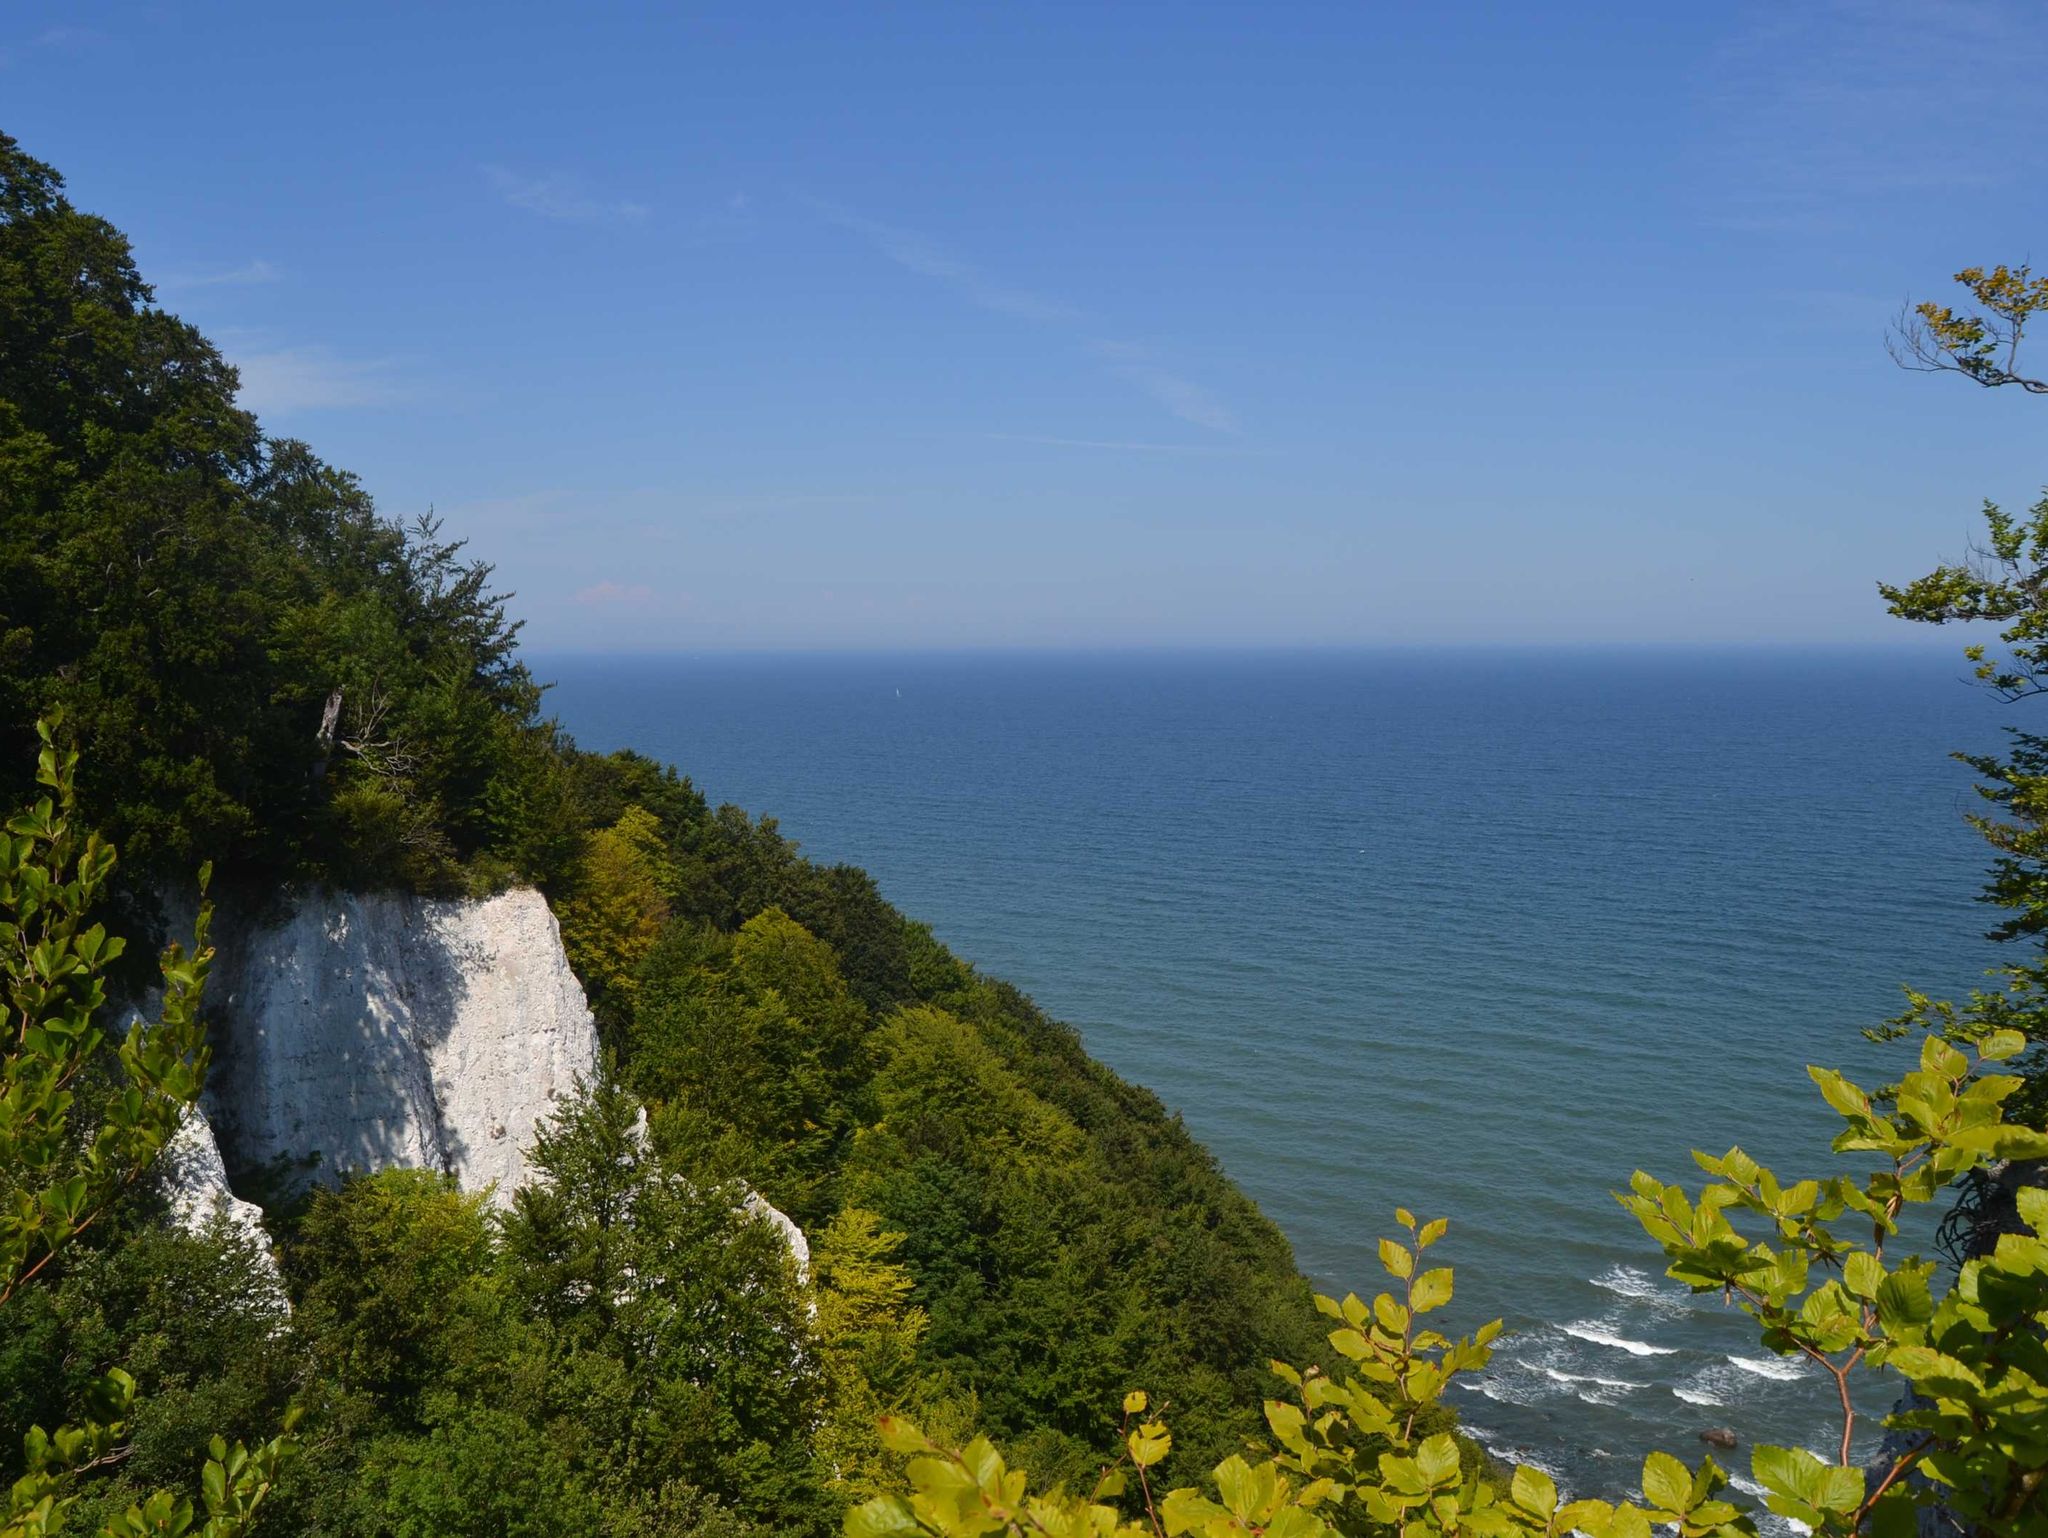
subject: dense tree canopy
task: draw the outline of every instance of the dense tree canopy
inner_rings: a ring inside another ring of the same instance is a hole
[[[144,879],[212,859],[229,868],[439,887],[552,870],[565,838],[548,732],[535,721],[539,693],[512,649],[516,630],[482,567],[435,537],[430,520],[405,531],[378,515],[360,485],[295,441],[269,439],[236,403],[237,373],[193,327],[156,307],[118,230],[70,206],[57,174],[0,134],[0,664],[0,795],[21,800],[29,724],[60,711],[87,759],[82,804]]]
[[[1486,1354],[1416,1323],[1450,1301],[1450,1272],[1417,1268],[1442,1226],[1416,1224],[1381,1252],[1396,1286],[1382,1298],[1312,1301],[1284,1239],[1152,1095],[1119,1079],[1014,988],[982,976],[886,903],[862,871],[813,864],[767,820],[710,804],[677,772],[632,753],[585,754],[544,720],[501,594],[425,521],[403,530],[301,443],[269,439],[235,402],[235,373],[194,329],[156,307],[118,231],[68,204],[57,176],[0,135],[0,806],[29,805],[5,835],[0,938],[11,1018],[0,1129],[0,1464],[21,1521],[0,1533],[185,1531],[175,1489],[200,1468],[211,1533],[243,1532],[260,1503],[269,1530],[334,1537],[604,1533],[639,1538],[1013,1532],[1414,1533],[1525,1537],[1750,1534],[1712,1465],[1646,1464],[1644,1507],[1564,1506],[1540,1473],[1497,1474],[1452,1436],[1442,1385]],[[120,840],[135,896],[215,859],[233,876],[461,891],[523,878],[544,884],[605,1037],[605,1075],[562,1102],[530,1152],[537,1178],[503,1209],[432,1174],[387,1170],[271,1207],[272,1259],[226,1224],[173,1232],[145,1174],[208,1067],[195,1011],[205,957],[169,954],[164,1017],[117,1042],[93,1021],[116,949],[89,914],[116,868],[90,824]],[[2040,1087],[1988,1067],[2048,1041],[2048,953],[2031,950],[2001,990],[1953,1006],[1917,999],[1907,1020],[1974,1049],[1932,1041],[1886,1107],[1835,1076],[1816,1075],[1848,1129],[1837,1148],[1880,1155],[1867,1181],[1781,1183],[1733,1150],[1700,1195],[1639,1175],[1627,1199],[1685,1282],[1741,1299],[1776,1350],[1903,1371],[1932,1399],[1911,1457],[2005,1503],[1984,1530],[2035,1538],[2045,1205],[1936,1305],[1924,1262],[1884,1252],[1900,1205],[2044,1142],[2007,1115],[2041,1116]],[[2021,525],[1993,511],[1989,551],[1886,596],[1908,618],[2001,620],[2010,654],[1983,666],[1993,686],[2024,696],[2048,678],[2048,503]],[[2048,945],[2048,740],[2022,736],[1985,773],[2005,938]],[[1993,320],[1923,311],[1928,346],[1980,383],[2018,382],[2018,335],[2044,291],[2003,268],[1972,283]],[[1844,1533],[1913,1506],[1795,1449],[1754,1468],[1781,1513]],[[979,1426],[1071,1493],[1032,1508]],[[806,1276],[755,1197],[798,1217],[815,1242]]]
[[[0,1354],[0,1447],[66,1407],[37,1377],[46,1350],[94,1367],[154,1362],[151,1471],[205,1454],[205,1424],[256,1437],[296,1402],[309,1411],[303,1451],[270,1498],[284,1528],[310,1533],[821,1533],[893,1468],[872,1430],[880,1409],[1027,1436],[1044,1465],[1080,1473],[1114,1442],[1103,1395],[1137,1378],[1172,1396],[1191,1458],[1229,1447],[1253,1427],[1266,1360],[1317,1352],[1312,1308],[1285,1241],[1153,1097],[1118,1080],[1016,991],[982,978],[884,901],[863,871],[810,863],[769,821],[710,804],[678,773],[632,753],[585,754],[544,721],[502,595],[426,522],[402,529],[303,444],[269,438],[235,402],[236,374],[198,331],[157,307],[118,230],[70,206],[54,171],[0,142],[0,796],[28,790],[25,723],[52,714],[78,749],[80,814],[120,841],[133,894],[185,880],[202,858],[250,884],[314,880],[454,892],[525,878],[544,884],[610,1050],[614,1077],[565,1107],[532,1156],[542,1177],[504,1217],[432,1177],[391,1171],[271,1209],[293,1311],[287,1324],[246,1314],[235,1348],[171,1364],[161,1348],[163,1294],[110,1281],[150,1256],[230,1310],[265,1294],[225,1228],[208,1241],[163,1237],[142,1192],[51,1271],[28,1348]],[[795,1279],[771,1230],[744,1217],[751,1188],[819,1236],[818,1276]],[[117,1467],[89,1498],[112,1511],[143,1488]]]

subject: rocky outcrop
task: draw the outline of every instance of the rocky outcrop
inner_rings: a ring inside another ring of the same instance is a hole
[[[196,1232],[205,1230],[218,1216],[238,1235],[268,1257],[270,1240],[262,1226],[262,1208],[236,1196],[230,1188],[224,1162],[207,1117],[196,1107],[191,1107],[160,1155],[154,1168],[174,1220],[183,1228]]]
[[[281,1271],[262,1222],[262,1208],[236,1196],[230,1188],[224,1163],[210,1124],[202,1110],[190,1106],[177,1131],[165,1145],[153,1167],[159,1190],[167,1201],[172,1221],[188,1233],[204,1236],[223,1223],[234,1244],[246,1255],[252,1287],[249,1301],[281,1324],[291,1310]]]
[[[755,1192],[749,1191],[744,1198],[744,1210],[752,1216],[765,1220],[779,1232],[795,1263],[799,1279],[808,1282],[810,1275],[811,1256],[806,1236],[794,1221]]]
[[[518,888],[486,899],[456,900],[315,890],[261,915],[218,908],[205,1007],[214,1054],[201,1114],[190,1115],[164,1156],[163,1181],[175,1218],[188,1229],[202,1230],[218,1212],[262,1245],[261,1209],[230,1192],[220,1144],[241,1167],[283,1163],[323,1178],[393,1167],[443,1170],[468,1191],[490,1189],[501,1206],[527,1178],[526,1152],[556,1101],[597,1072],[598,1042],[594,1019],[562,946],[558,927],[540,892]],[[751,1192],[745,1206],[779,1230],[802,1271],[808,1272],[809,1246],[794,1221]]]
[[[315,1159],[324,1175],[397,1166],[445,1170],[467,1190],[493,1189],[502,1204],[525,1177],[525,1152],[555,1099],[597,1070],[595,1022],[563,951],[556,923],[539,891],[519,889],[476,901],[314,890],[275,914],[253,917],[222,909],[215,928],[216,962],[207,986],[207,1010],[215,1051],[206,1107],[229,1153],[242,1165]]]

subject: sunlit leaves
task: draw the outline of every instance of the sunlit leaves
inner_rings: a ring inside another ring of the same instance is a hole
[[[0,1203],[0,1306],[150,1164],[198,1094],[207,1059],[198,1007],[210,956],[205,944],[208,915],[203,907],[192,952],[173,945],[162,958],[163,1002],[159,1020],[131,1025],[114,1047],[123,1082],[92,1111],[90,1136],[73,1137],[76,1084],[87,1065],[108,1043],[97,1017],[107,998],[103,970],[122,954],[123,944],[87,918],[115,868],[113,848],[74,827],[76,751],[60,747],[52,723],[42,722],[37,780],[52,793],[8,821],[0,842],[0,985],[8,1022],[0,1058],[0,1169],[7,1171],[11,1199]]]
[[[1893,347],[1894,357],[1906,366],[1921,370],[1954,372],[1987,387],[2015,385],[2031,393],[2048,393],[2048,384],[2019,372],[2019,353],[2029,319],[2048,306],[2048,278],[2034,278],[2028,265],[1971,266],[1956,273],[1953,279],[1967,290],[1978,309],[1967,312],[1930,301],[1917,303],[1899,325]]]
[[[1926,1434],[1898,1459],[1956,1487],[1943,1495],[1955,1511],[1988,1518],[2048,1452],[2048,1363],[2038,1342],[2048,1323],[2048,1268],[2040,1234],[2048,1197],[2021,1205],[2034,1233],[2003,1236],[1992,1254],[1967,1260],[1950,1292],[1936,1303],[1932,1263],[1913,1257],[1893,1261],[1886,1253],[1905,1205],[1930,1202],[1949,1184],[1994,1160],[2048,1153],[2048,1137],[2007,1120],[2005,1108],[2023,1081],[1989,1069],[2017,1050],[2012,1033],[1992,1032],[1975,1042],[1924,1037],[1916,1064],[1885,1097],[1887,1104],[1833,1070],[1810,1068],[1809,1075],[1844,1125],[1832,1144],[1838,1153],[1870,1156],[1874,1165],[1861,1177],[1787,1183],[1739,1151],[1694,1159],[1715,1180],[1694,1193],[1639,1172],[1619,1199],[1666,1252],[1668,1274],[1700,1291],[1725,1291],[1756,1319],[1766,1347],[1807,1361],[1838,1381],[1845,1404],[1850,1374],[1888,1367],[1911,1383],[1918,1398],[1890,1419],[1899,1431]],[[1892,1482],[1882,1503],[1866,1495],[1863,1472],[1798,1449],[1757,1448],[1752,1467],[1775,1512],[1812,1527],[1840,1531],[1897,1521],[1895,1508],[1926,1500],[1926,1484]],[[1646,1496],[1669,1512],[1677,1476],[1658,1462],[1645,1473]]]
[[[75,1128],[76,1086],[92,1059],[109,1045],[95,1018],[106,999],[103,970],[122,954],[123,943],[86,919],[115,867],[112,847],[73,828],[76,752],[59,747],[51,724],[44,722],[37,778],[52,793],[9,821],[0,840],[0,988],[7,1017],[0,1066],[0,1184],[10,1195],[0,1206],[0,1307],[5,1305],[151,1165],[197,1096],[208,1059],[198,1006],[211,956],[203,906],[192,952],[173,945],[162,958],[163,1000],[158,1021],[131,1023],[113,1049],[122,1073],[116,1089],[92,1106],[87,1125]],[[134,1379],[117,1367],[101,1378],[89,1395],[84,1423],[26,1435],[24,1471],[0,1505],[0,1538],[30,1538],[59,1531],[82,1470],[119,1456],[135,1397]],[[215,1438],[201,1474],[201,1506],[174,1492],[158,1491],[106,1523],[110,1538],[235,1538],[247,1530],[294,1446],[286,1434],[252,1451]]]
[[[1912,1510],[1934,1491],[1986,1533],[2030,1533],[1996,1515],[2048,1459],[2048,1191],[2022,1189],[2018,1209],[2030,1232],[2001,1235],[1992,1254],[1967,1261],[1950,1291],[1936,1301],[1932,1263],[1885,1254],[1904,1203],[1931,1200],[1942,1185],[1924,1172],[1974,1169],[2010,1140],[2011,1077],[1984,1071],[2011,1043],[1974,1053],[1930,1038],[1883,1115],[1869,1092],[1827,1069],[1810,1075],[1845,1124],[1837,1149],[1877,1156],[1866,1176],[1786,1181],[1740,1149],[1694,1158],[1710,1180],[1695,1192],[1639,1172],[1619,1199],[1666,1252],[1669,1274],[1702,1291],[1725,1290],[1756,1318],[1763,1345],[1838,1378],[1887,1366],[1912,1384],[1918,1397],[1888,1422],[1913,1441],[1880,1494],[1863,1468],[1796,1448],[1756,1447],[1751,1466],[1771,1511],[1830,1535],[1908,1538]],[[1445,1237],[1444,1223],[1396,1214],[1413,1245],[1384,1239],[1378,1254],[1392,1287],[1372,1297],[1316,1298],[1341,1368],[1333,1374],[1274,1363],[1275,1375],[1291,1394],[1263,1405],[1271,1445],[1263,1461],[1237,1455],[1217,1466],[1207,1484],[1132,1503],[1123,1468],[1141,1477],[1164,1457],[1171,1438],[1142,1391],[1127,1395],[1121,1460],[1088,1496],[1023,1497],[1025,1481],[982,1440],[947,1453],[895,1420],[883,1423],[886,1443],[910,1454],[911,1498],[870,1503],[847,1521],[852,1535],[1201,1535],[1394,1535],[1398,1538],[1614,1538],[1755,1538],[1754,1518],[1724,1496],[1727,1477],[1711,1457],[1694,1466],[1660,1450],[1643,1463],[1640,1504],[1562,1499],[1551,1476],[1527,1466],[1510,1471],[1504,1491],[1477,1472],[1455,1438],[1435,1426],[1447,1383],[1487,1365],[1499,1320],[1457,1340],[1417,1325],[1453,1298],[1449,1268],[1417,1269],[1416,1256]],[[1895,1478],[1914,1465],[1936,1484]]]
[[[1510,1491],[1513,1502],[1531,1517],[1547,1524],[1558,1506],[1558,1492],[1554,1481],[1543,1471],[1524,1465],[1515,1470],[1511,1480]]]

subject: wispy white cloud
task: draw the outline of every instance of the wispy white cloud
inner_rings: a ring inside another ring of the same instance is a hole
[[[168,275],[159,281],[160,288],[186,289],[223,286],[245,286],[270,284],[281,280],[283,274],[273,263],[259,258],[229,269]]]
[[[496,164],[483,167],[487,180],[507,204],[549,219],[570,222],[639,222],[651,211],[642,202],[599,195],[588,188],[580,179],[564,173],[524,174]]]
[[[858,215],[834,203],[812,200],[812,207],[830,222],[859,235],[884,256],[909,272],[941,281],[974,304],[993,311],[1036,322],[1061,322],[1079,319],[1078,312],[1065,302],[995,281],[973,265],[950,254],[920,233]]]
[[[223,349],[241,374],[240,405],[261,415],[292,413],[317,409],[356,408],[395,405],[412,398],[415,392],[399,377],[392,359],[349,359],[323,347],[237,348],[230,344]]]
[[[9,67],[23,59],[31,50],[79,51],[105,42],[105,34],[93,28],[63,25],[53,25],[6,48],[0,48],[0,68]]]
[[[1703,78],[1703,133],[1695,157],[1711,220],[1736,226],[1829,227],[1846,222],[1865,202],[1972,192],[2035,178],[2048,166],[2048,150],[2037,134],[2038,83],[2048,66],[2048,14],[2033,0],[1821,0],[1810,4],[1758,6],[1714,55]]]
[[[831,223],[859,235],[886,258],[909,272],[938,281],[978,307],[1031,322],[1079,332],[1087,320],[1083,311],[1065,301],[999,281],[918,232],[861,216],[835,203],[808,199],[813,210]],[[1117,376],[1133,384],[1177,418],[1211,432],[1234,434],[1239,430],[1234,415],[1210,389],[1160,364],[1145,348],[1132,342],[1088,341],[1085,348]]]
[[[1154,361],[1148,349],[1134,343],[1097,340],[1091,349],[1106,360],[1114,373],[1134,383],[1177,418],[1213,432],[1233,434],[1239,430],[1234,416],[1210,390]]]
[[[980,436],[993,441],[1061,448],[1205,456],[1246,454],[1255,451],[1233,444],[1155,442],[1151,441],[1080,438],[1056,435],[990,432]]]
[[[623,584],[608,579],[578,590],[574,595],[575,602],[588,606],[609,607],[637,606],[647,603],[653,598],[653,590],[649,585],[642,583]]]

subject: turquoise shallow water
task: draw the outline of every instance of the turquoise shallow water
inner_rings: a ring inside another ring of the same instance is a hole
[[[1608,1196],[1638,1164],[1676,1179],[1696,1145],[1821,1166],[1831,1121],[1800,1069],[1818,1059],[1881,1077],[1886,1059],[1856,1031],[1896,1010],[1900,983],[1955,992],[1988,964],[1979,844],[1960,819],[1975,798],[1950,749],[1992,746],[2011,711],[1966,685],[1952,653],[1593,653],[541,659],[554,710],[587,747],[631,746],[678,763],[710,796],[774,814],[814,858],[857,862],[958,951],[1081,1028],[1096,1055],[1158,1092],[1287,1231],[1305,1270],[1325,1289],[1376,1286],[1373,1246],[1398,1204],[1450,1219],[1459,1330],[1501,1314],[1513,1333],[1488,1377],[1459,1396],[1468,1424],[1496,1448],[1544,1463],[1583,1494],[1618,1490],[1653,1444],[1691,1454],[1703,1426],[1820,1447],[1833,1433],[1823,1385],[1757,1348],[1744,1320],[1663,1281],[1657,1255]]]

